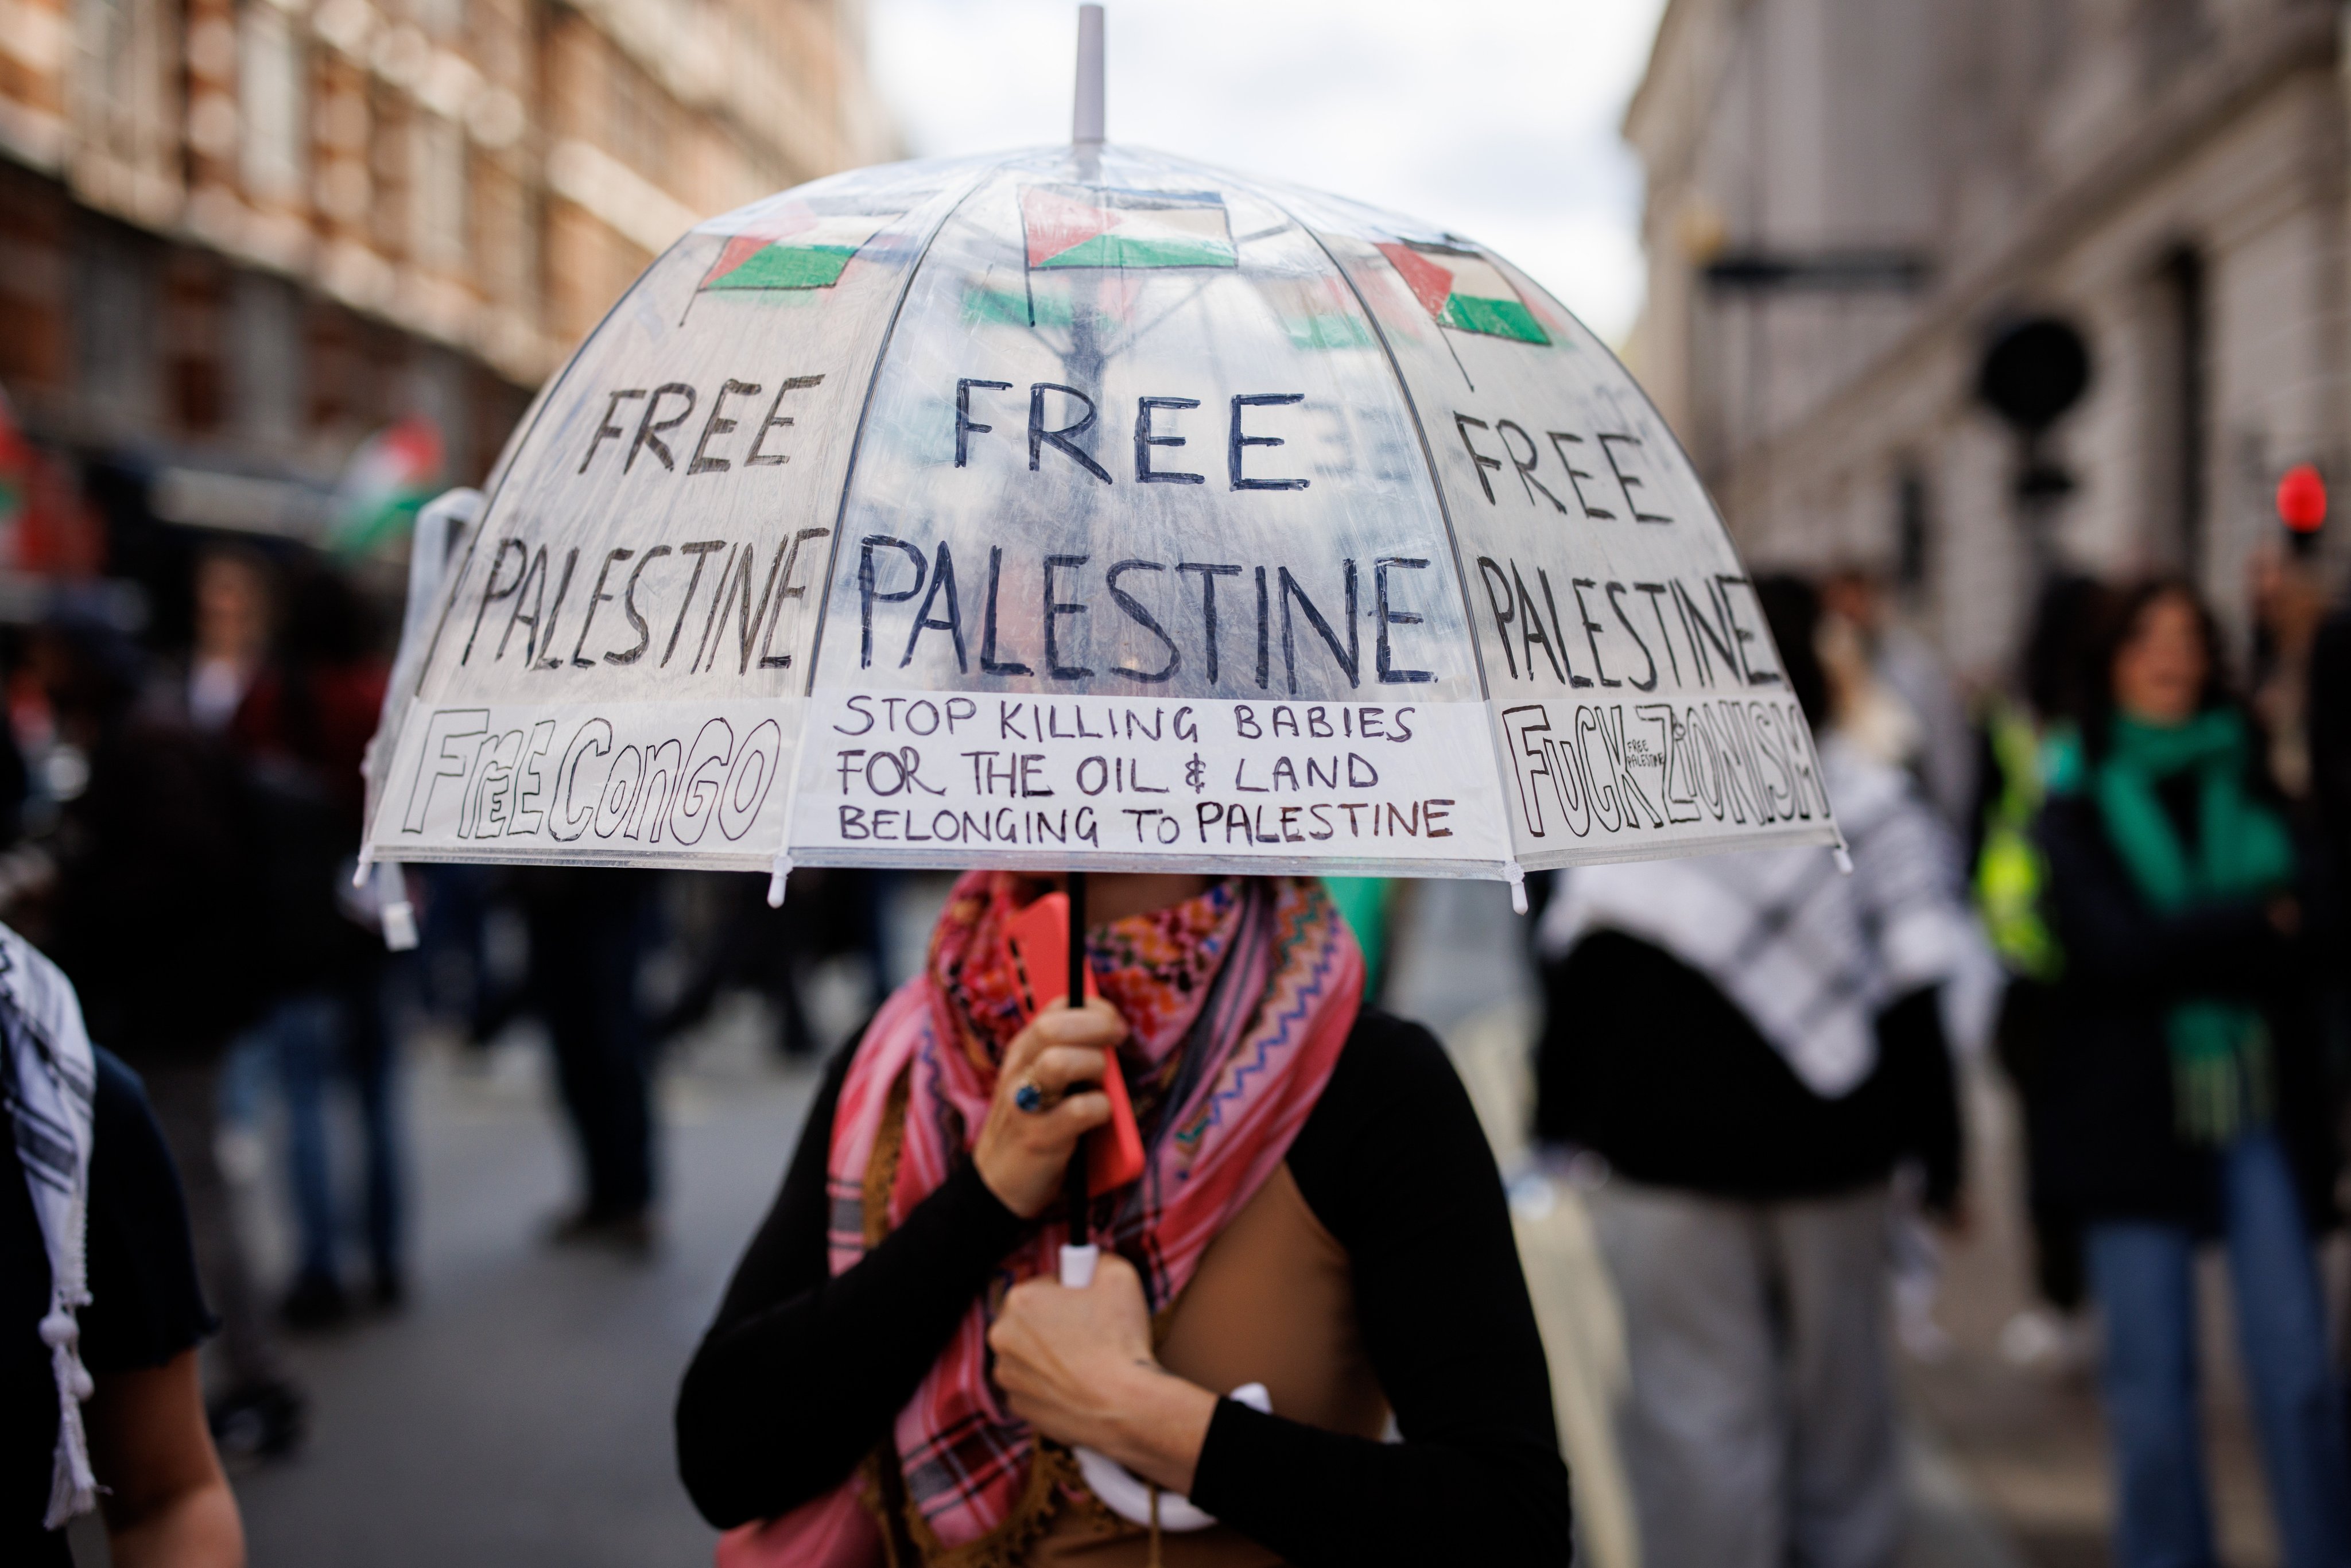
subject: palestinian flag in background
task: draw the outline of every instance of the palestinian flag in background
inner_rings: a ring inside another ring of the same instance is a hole
[[[703,291],[804,289],[829,287],[836,284],[852,257],[881,229],[901,214],[823,215],[803,209],[781,214],[755,232],[728,236],[718,256],[697,287]]]
[[[1452,329],[1546,346],[1551,340],[1517,291],[1500,271],[1477,252],[1451,247],[1382,242],[1376,247],[1393,264],[1411,291],[1438,324]]]
[[[329,553],[348,558],[368,554],[405,533],[439,483],[444,463],[443,441],[436,423],[422,414],[413,414],[369,437],[350,458],[338,486],[327,541]]]
[[[1021,188],[1020,200],[1029,269],[1238,267],[1238,257],[1223,201],[1217,193],[1170,193],[1033,185]]]

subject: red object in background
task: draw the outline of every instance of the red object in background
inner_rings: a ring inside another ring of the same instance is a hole
[[[5,392],[0,390],[0,570],[68,578],[97,576],[103,565],[105,535],[98,518],[79,493],[70,471],[60,460],[31,443],[17,423]]]
[[[2328,506],[2325,479],[2314,465],[2301,464],[2289,468],[2280,481],[2274,500],[2280,518],[2289,529],[2301,534],[2314,533],[2324,522]]]

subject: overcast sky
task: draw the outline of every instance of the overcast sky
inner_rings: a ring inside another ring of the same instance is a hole
[[[1110,0],[1107,10],[1107,123],[1109,138],[1316,187],[1432,221],[1490,246],[1533,275],[1604,338],[1620,342],[1639,308],[1638,168],[1616,133],[1625,101],[1644,65],[1661,0]],[[1077,5],[1071,0],[869,0],[873,73],[914,155],[948,155],[1064,141],[1069,134]]]

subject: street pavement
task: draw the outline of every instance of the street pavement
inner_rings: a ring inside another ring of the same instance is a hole
[[[541,1042],[523,1025],[482,1052],[428,1038],[412,1049],[406,1080],[415,1196],[413,1296],[404,1312],[291,1343],[290,1353],[314,1399],[314,1435],[302,1454],[236,1476],[256,1568],[335,1564],[356,1568],[623,1568],[708,1563],[712,1538],[674,1479],[669,1416],[678,1377],[790,1155],[818,1070],[769,1058],[756,1003],[738,998],[672,1055],[662,1078],[663,1243],[649,1260],[547,1247],[540,1235],[570,1197],[571,1167]],[[2104,1473],[2095,1402],[2083,1377],[2019,1367],[2001,1347],[2001,1332],[2024,1303],[2012,1179],[1995,1169],[1967,1239],[1949,1253],[1938,1315],[1952,1340],[1938,1361],[1905,1360],[1914,1509],[1903,1568],[2085,1568],[2103,1562]],[[1520,925],[1499,885],[1432,883],[1412,888],[1390,999],[1455,1042],[1499,1028],[1526,1032],[1534,1011]],[[2220,1473],[2228,1560],[2242,1568],[2273,1561],[2251,1483],[2241,1418],[2231,1427],[2224,1390]],[[893,964],[903,974],[916,961],[943,881],[908,882],[894,911]],[[1973,1090],[1979,1167],[2011,1159],[2008,1112],[1987,1078]],[[845,1030],[857,1016],[845,976],[819,987],[818,1021]],[[265,1263],[284,1258],[283,1218],[265,1201],[256,1218]],[[77,1537],[86,1564],[103,1555]]]

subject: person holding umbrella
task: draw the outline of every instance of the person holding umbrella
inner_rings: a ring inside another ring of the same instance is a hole
[[[1121,1462],[1172,1503],[1186,1497],[1217,1521],[1180,1560],[1223,1563],[1568,1562],[1570,1507],[1542,1356],[1498,1176],[1465,1092],[1426,1030],[1361,1007],[1362,959],[1331,901],[1314,879],[1096,876],[1087,951],[1099,998],[1021,1022],[1002,934],[1043,881],[981,871],[960,880],[933,936],[929,961],[831,1068],[786,1180],[685,1377],[676,1416],[681,1472],[700,1510],[730,1535],[722,1562],[878,1562],[884,1534],[897,1563],[1145,1562],[1154,1528],[1112,1515],[1080,1479],[1070,1450],[1091,1448]],[[1079,1141],[1112,1116],[1100,1081],[1122,1073],[1147,1152],[1142,1180],[1092,1206],[1108,1245],[1091,1287],[1057,1285],[1050,1261],[1068,1228],[1062,1178]],[[1223,1395],[1252,1381],[1270,1392],[1270,1415]],[[1402,1443],[1381,1442],[1392,1409]]]
[[[1674,438],[1600,341],[1522,273],[1447,227],[1105,141],[1099,7],[1085,7],[1070,146],[835,175],[706,223],[652,266],[518,434],[402,661],[403,698],[373,751],[369,854],[381,859],[759,871],[778,903],[796,867],[953,868],[964,873],[917,975],[833,1066],[782,1189],[684,1385],[677,1413],[681,1470],[732,1563],[1146,1563],[1155,1552],[1202,1563],[1563,1562],[1570,1511],[1539,1342],[1493,1163],[1459,1083],[1426,1033],[1363,1007],[1363,958],[1316,874],[1504,880],[1583,861],[1841,841],[1802,713],[1780,673],[1752,582]],[[1070,978],[1020,945],[1062,873],[1101,877]]]

